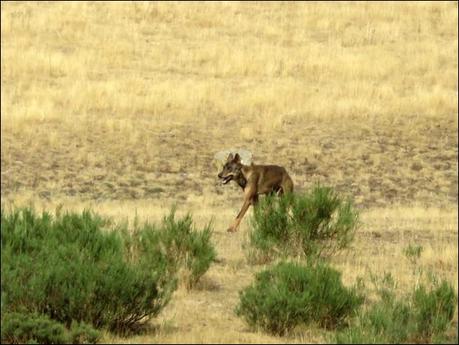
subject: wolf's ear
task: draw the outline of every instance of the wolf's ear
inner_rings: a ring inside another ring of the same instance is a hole
[[[234,160],[236,163],[240,163],[241,162],[241,158],[237,152],[234,158]]]
[[[231,153],[228,155],[227,162],[229,162],[233,161],[233,154]]]

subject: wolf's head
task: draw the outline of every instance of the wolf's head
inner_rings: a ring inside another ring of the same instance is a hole
[[[218,174],[218,177],[223,180],[222,181],[223,184],[227,184],[229,181],[234,180],[238,181],[241,178],[242,174],[241,170],[243,165],[242,166],[241,159],[238,153],[237,152],[235,156],[231,153],[230,153],[224,166],[223,167],[222,171]]]

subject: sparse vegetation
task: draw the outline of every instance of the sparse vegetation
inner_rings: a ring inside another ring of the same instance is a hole
[[[423,250],[423,247],[419,245],[411,244],[409,244],[403,251],[404,255],[414,264],[420,257]]]
[[[410,294],[400,298],[396,296],[393,280],[386,277],[384,286],[378,289],[379,301],[360,311],[353,325],[343,331],[337,333],[335,339],[337,343],[367,344],[390,343],[429,343],[445,340],[445,333],[451,324],[457,304],[457,296],[451,284],[444,280],[440,282],[434,281],[429,289],[423,284],[416,286]]]
[[[310,191],[303,194],[291,194],[278,198],[274,196],[267,197],[255,207],[249,237],[251,247],[248,248],[250,261],[267,261],[278,255],[305,256],[329,256],[350,245],[358,225],[358,212],[353,206],[350,200],[345,200],[341,197],[330,187],[316,186]]]
[[[107,2],[81,3],[70,6],[64,3],[4,2],[2,6],[2,78],[1,127],[2,149],[1,172],[2,198],[17,199],[31,191],[42,199],[55,201],[68,197],[86,200],[183,200],[192,190],[195,196],[202,192],[198,186],[204,182],[204,194],[220,199],[214,186],[215,174],[207,157],[228,146],[243,147],[255,153],[255,163],[271,163],[286,166],[297,186],[309,187],[316,179],[335,187],[341,192],[352,193],[360,206],[382,206],[387,202],[441,204],[457,201],[457,184],[449,173],[457,170],[457,6],[456,2],[418,3],[210,3],[203,6],[191,3],[140,3],[118,5]],[[422,165],[422,170],[412,169],[414,161]],[[200,171],[185,178],[182,174]]]

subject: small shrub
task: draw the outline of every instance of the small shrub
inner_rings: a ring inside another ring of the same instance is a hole
[[[356,319],[351,327],[336,334],[334,339],[338,343],[402,343],[406,342],[419,343],[431,342],[436,339],[443,339],[446,331],[451,324],[457,302],[457,298],[452,287],[445,280],[440,284],[434,283],[429,292],[424,285],[417,286],[411,295],[397,299],[393,288],[386,287],[379,290],[381,299],[366,310],[359,312]]]
[[[52,320],[48,317],[43,315],[33,314],[10,313],[6,313],[2,316],[1,339],[2,342],[17,344],[33,342],[40,343],[59,344],[68,343],[69,341],[68,335],[66,332],[66,328],[59,322]]]
[[[401,301],[397,301],[394,296],[390,296],[386,295],[380,302],[372,306],[367,312],[359,314],[358,319],[352,327],[336,334],[336,342],[339,343],[400,343],[407,339],[409,333],[408,326],[409,328],[410,309],[408,304]]]
[[[175,208],[173,208],[170,214],[164,218],[160,227],[153,225],[146,224],[141,228],[137,228],[133,236],[136,242],[134,251],[136,251],[140,257],[147,258],[151,262],[157,257],[163,256],[166,258],[168,269],[171,273],[181,272],[181,278],[184,284],[187,288],[191,288],[198,282],[200,278],[209,268],[211,264],[216,258],[216,252],[211,242],[211,237],[212,231],[210,223],[201,231],[195,230],[190,213],[182,218],[176,220],[175,213]]]
[[[412,304],[415,311],[413,318],[414,320],[416,337],[420,340],[428,340],[435,336],[441,336],[447,329],[450,325],[453,318],[457,302],[457,297],[451,285],[446,281],[442,281],[439,285],[436,281],[429,292],[423,284],[417,287],[413,293]]]
[[[5,312],[2,316],[1,339],[2,343],[9,343],[18,344],[25,343],[70,344],[95,344],[101,337],[101,333],[87,324],[73,322],[69,331],[63,324],[51,319],[47,315],[32,313],[13,313]]]
[[[101,332],[97,331],[91,326],[83,322],[72,322],[70,330],[70,342],[73,344],[96,344],[101,338]]]
[[[410,245],[403,250],[403,251],[405,255],[410,261],[410,262],[414,264],[420,257],[423,250],[423,247],[419,245],[411,245],[410,243]]]
[[[258,262],[266,262],[271,260],[279,254],[283,255],[304,256],[328,256],[348,246],[352,240],[358,224],[358,214],[350,201],[341,199],[331,188],[316,186],[311,192],[303,195],[297,194],[289,194],[282,197],[269,196],[263,199],[254,209],[254,215],[251,221],[251,229],[249,233],[249,240],[251,245],[255,250],[249,251],[249,259]]]
[[[240,302],[236,309],[236,314],[244,318],[251,327],[258,327],[270,333],[281,335],[289,332],[298,325],[316,322],[320,326],[329,328],[338,327],[364,300],[355,289],[349,289],[343,286],[339,272],[322,263],[317,263],[309,267],[293,263],[281,263],[256,275],[255,283],[240,292]]]
[[[68,335],[64,326],[58,322],[50,319],[49,317],[43,315],[33,314],[11,313],[2,313],[1,342],[14,344],[37,343],[62,344],[70,342],[69,341]]]

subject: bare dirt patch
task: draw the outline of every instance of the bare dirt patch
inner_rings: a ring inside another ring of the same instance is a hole
[[[243,147],[253,151],[255,163],[264,164],[271,163],[284,165],[293,177],[297,191],[307,188],[318,182],[334,186],[337,190],[354,198],[358,206],[367,207],[416,202],[442,205],[457,201],[457,124],[454,120],[442,119],[432,122],[424,120],[415,127],[409,118],[395,123],[383,121],[363,126],[355,122],[336,125],[327,122],[291,123],[265,133],[253,127],[253,138],[248,140],[239,136],[240,122],[216,123],[211,126],[184,124],[159,128],[142,121],[130,134],[121,132],[117,137],[107,136],[102,125],[79,124],[79,133],[64,124],[55,122],[34,123],[34,131],[38,133],[31,144],[25,134],[2,131],[1,188],[4,201],[22,191],[35,191],[40,197],[49,199],[71,196],[86,200],[105,200],[173,198],[184,201],[191,195],[198,196],[205,193],[222,194],[231,199],[237,197],[236,188],[222,188],[217,185],[216,170],[212,160],[215,152],[226,147]],[[55,133],[56,137],[53,142],[49,142],[45,132]],[[138,138],[131,143],[132,137]]]

